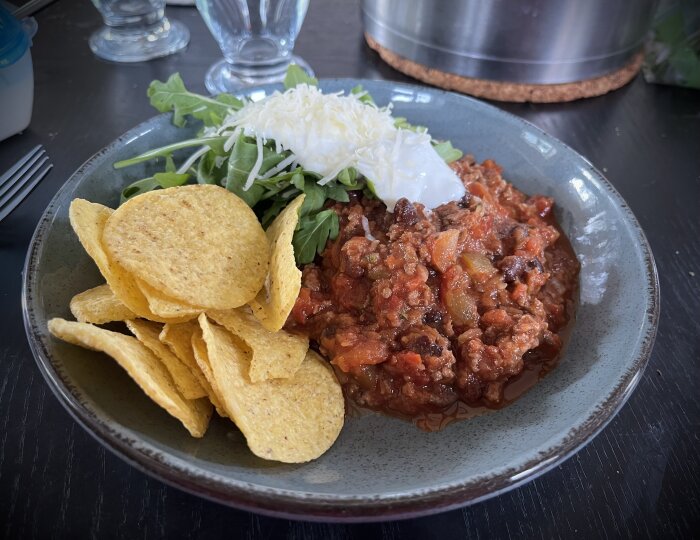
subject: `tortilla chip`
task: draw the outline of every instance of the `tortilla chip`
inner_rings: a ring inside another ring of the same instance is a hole
[[[176,356],[172,352],[167,345],[163,344],[159,339],[162,325],[141,319],[126,321],[127,326],[137,339],[149,349],[155,356],[159,358],[170,374],[177,388],[186,399],[196,399],[209,396],[206,391],[189,368]]]
[[[48,322],[49,331],[58,338],[78,346],[103,352],[115,359],[119,364],[152,400],[181,422],[193,437],[202,437],[206,431],[211,414],[211,404],[204,400],[186,400],[179,393],[169,373],[157,357],[147,348],[135,338],[107,330],[85,323],[68,321],[54,317]]]
[[[170,348],[173,353],[186,365],[188,366],[206,392],[210,400],[216,408],[219,415],[225,417],[226,415],[221,407],[221,403],[201,368],[200,363],[196,358],[193,343],[194,338],[198,336],[201,341],[201,330],[196,319],[185,323],[175,324],[165,324],[158,338]],[[206,362],[206,366],[208,366],[206,359],[202,359],[201,362]]]
[[[219,388],[213,374],[206,346],[200,331],[199,334],[193,334],[192,339],[192,346],[196,360],[202,372],[205,376],[208,384],[209,397],[211,402],[214,406],[220,416],[225,418],[229,416],[225,409]]]
[[[225,410],[243,433],[252,452],[261,458],[289,463],[303,463],[318,457],[331,447],[342,427],[344,418],[344,401],[341,388],[330,366],[314,352],[310,351],[294,377],[290,379],[275,379],[253,384],[248,377],[251,355],[232,334],[225,329],[213,324],[202,314],[199,318],[213,376],[219,389]]]
[[[274,332],[267,331],[258,320],[245,308],[240,308],[231,310],[208,311],[207,315],[243,341],[252,351],[249,375],[251,382],[258,382],[278,378],[292,378],[304,360],[309,347],[309,341],[307,337],[282,331]]]
[[[105,226],[108,220],[114,211],[108,207],[81,199],[74,199],[71,204],[69,212],[70,222],[85,250],[95,263],[115,296],[137,316],[160,322],[180,322],[184,319],[169,319],[157,316],[150,310],[146,299],[138,287],[133,277],[121,266],[113,261],[105,251],[102,243]]]
[[[75,318],[81,322],[96,324],[102,324],[114,321],[122,321],[135,318],[137,316],[117,298],[107,284],[103,284],[78,294],[73,297],[70,302],[70,309]]]
[[[135,280],[138,287],[146,299],[151,312],[161,317],[169,319],[195,319],[204,309],[187,305],[177,300],[170,298],[154,287],[140,279],[136,278]]]
[[[170,348],[170,349],[197,377],[200,384],[207,381],[197,364],[192,347],[192,335],[200,332],[199,324],[196,319],[184,323],[164,325],[159,336],[159,340]]]
[[[299,218],[299,210],[304,200],[303,193],[289,204],[275,219],[266,232],[270,245],[271,258],[269,272],[265,284],[265,288],[258,293],[255,299],[249,303],[255,316],[259,319],[265,328],[273,332],[280,330],[284,325],[293,308],[300,291],[302,274],[296,265],[292,240]]]
[[[226,189],[212,185],[190,185],[153,191],[134,197],[119,207],[107,221],[103,237],[106,251],[114,261],[170,298],[192,306],[201,306],[212,309],[226,309],[240,306],[253,299],[263,285],[269,264],[269,247],[267,238],[255,214],[245,202]]]

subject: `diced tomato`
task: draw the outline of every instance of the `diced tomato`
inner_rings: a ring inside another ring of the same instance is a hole
[[[496,162],[491,159],[486,159],[482,164],[482,165],[485,169],[489,170],[489,169],[497,171],[500,174],[502,171],[502,167],[496,163]]]
[[[548,281],[549,277],[549,273],[529,272],[527,276],[526,281],[528,287],[529,293],[533,295],[537,294],[543,285]]]
[[[500,328],[507,327],[513,324],[513,320],[504,309],[492,309],[483,314],[481,318],[482,322],[487,325],[492,325]]]
[[[403,371],[409,372],[417,370],[422,364],[422,360],[421,356],[417,353],[412,351],[403,351],[395,355],[397,363],[397,368]]]
[[[527,295],[527,286],[519,281],[515,286],[511,294],[512,299],[519,304],[524,301]]]
[[[550,214],[553,204],[553,199],[548,197],[540,196],[532,197],[531,200],[533,202],[537,212],[539,216],[543,218]]]
[[[339,273],[332,278],[332,288],[333,292],[338,299],[342,307],[346,309],[360,309],[366,306],[369,300],[369,284],[365,280],[353,278],[343,273]]]
[[[489,193],[486,186],[480,183],[472,182],[474,183],[470,183],[468,187],[471,194],[478,197],[483,198]]]
[[[539,236],[530,236],[526,242],[524,248],[529,252],[533,254],[538,254],[541,249],[541,242]]]
[[[403,259],[393,254],[391,254],[386,258],[385,263],[388,268],[392,269],[397,269],[403,267],[404,263]]]
[[[470,227],[469,231],[472,238],[477,239],[481,239],[487,236],[493,227],[494,217],[491,213],[481,217],[480,219],[474,221]]]
[[[344,350],[332,358],[332,363],[345,372],[349,372],[354,368],[364,365],[374,365],[386,361],[388,357],[388,347],[386,343],[376,340],[368,339],[370,340],[361,340],[353,346]]]
[[[294,321],[299,324],[304,324],[309,317],[313,315],[314,311],[314,304],[311,298],[311,290],[305,287],[302,287],[292,311],[292,316]]]

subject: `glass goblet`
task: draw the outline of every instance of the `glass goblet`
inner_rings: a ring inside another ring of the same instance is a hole
[[[236,91],[242,87],[282,81],[290,63],[297,64],[313,77],[313,71],[304,60],[291,53],[308,8],[309,0],[196,0],[197,8],[225,57],[211,66],[206,75],[205,82],[207,89],[213,94]]]
[[[104,26],[91,35],[89,41],[90,47],[94,54],[104,59],[117,62],[138,62],[169,55],[185,47],[189,41],[189,31],[182,23],[168,20],[164,15],[165,7],[165,0],[91,0],[103,17]]]

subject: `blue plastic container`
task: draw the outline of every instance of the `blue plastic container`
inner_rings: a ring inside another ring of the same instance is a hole
[[[36,23],[34,19],[24,19],[21,23],[0,3],[0,141],[27,128],[30,123],[33,103],[33,90],[34,85],[32,60],[30,51],[31,39],[36,31]]]

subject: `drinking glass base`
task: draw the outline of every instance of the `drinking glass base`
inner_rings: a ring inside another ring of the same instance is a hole
[[[94,54],[103,59],[116,62],[139,62],[169,55],[182,49],[188,44],[190,37],[189,31],[186,26],[177,21],[170,21],[165,17],[155,25],[137,29],[121,29],[105,26],[101,28],[91,35],[89,42],[90,47]]]
[[[205,77],[205,84],[208,91],[214,95],[234,92],[242,88],[264,84],[282,82],[286,74],[288,65],[292,63],[298,65],[310,76],[314,77],[314,72],[308,63],[300,57],[292,55],[290,62],[286,64],[271,66],[258,66],[238,69],[224,59],[217,62],[210,67]]]

